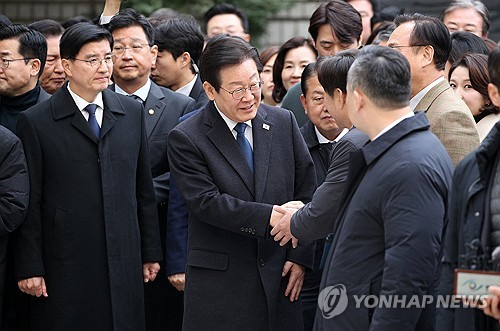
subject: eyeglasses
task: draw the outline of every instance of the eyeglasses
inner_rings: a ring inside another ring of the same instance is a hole
[[[392,49],[397,49],[399,50],[400,48],[413,47],[418,47],[429,46],[427,45],[389,45],[388,47]]]
[[[88,60],[75,58],[73,60],[81,61],[82,62],[86,62],[90,67],[95,68],[99,68],[100,66],[103,62],[107,65],[111,63],[112,63],[112,58],[111,56],[107,56],[102,59],[93,58]]]
[[[9,66],[11,62],[23,60],[30,60],[34,58],[28,58],[10,59],[6,59],[2,58],[0,62],[0,67],[3,69],[7,69]]]
[[[247,90],[249,90],[251,94],[256,94],[260,93],[263,81],[261,81],[244,88],[238,88],[232,91],[229,91],[220,86],[220,88],[228,93],[232,95],[233,98],[237,100],[241,100],[245,95]]]
[[[133,51],[135,53],[140,53],[145,46],[149,46],[149,44],[147,43],[142,44],[138,43],[136,44],[134,44],[130,47],[126,47],[118,45],[114,46],[113,49],[113,55],[119,55],[123,54],[125,50],[129,49]]]

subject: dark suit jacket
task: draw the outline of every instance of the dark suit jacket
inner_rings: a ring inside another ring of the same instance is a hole
[[[309,201],[315,187],[313,164],[292,114],[280,108],[261,105],[256,116],[252,121],[255,173],[251,172],[235,139],[211,101],[203,110],[177,126],[169,135],[169,156],[172,172],[187,203],[190,218],[186,280],[184,330],[250,330],[303,329],[300,302],[290,303],[283,293],[289,277],[282,278],[281,272],[286,259],[310,267],[313,259],[311,246],[293,249],[289,246],[281,247],[269,236],[269,220],[273,204],[281,204],[291,200]]]
[[[347,182],[347,174],[350,160],[351,152],[358,150],[369,141],[368,136],[357,129],[353,128],[334,145],[332,152],[328,172],[322,184],[320,184],[313,197],[312,201],[299,210],[292,216],[291,223],[291,230],[293,235],[300,240],[316,240],[325,237],[334,231],[336,221],[344,202],[343,196],[348,189]]]
[[[424,295],[435,295],[441,254],[441,243],[447,209],[448,192],[450,188],[453,168],[449,155],[436,136],[429,131],[429,122],[423,112],[406,119],[380,137],[354,152],[349,164],[347,198],[349,203],[342,211],[326,264],[320,289],[341,284],[345,286],[344,295],[345,311],[339,311],[337,315],[327,319],[321,315],[330,313],[329,306],[317,310],[315,330],[374,330],[413,330],[430,331],[435,330],[435,302],[425,307],[415,305],[406,307],[414,294],[422,303]],[[402,309],[367,306],[362,302],[358,308],[354,296],[359,297],[363,295],[386,296],[390,295],[407,298]]]
[[[195,100],[196,104],[195,109],[200,109],[204,107],[209,101],[208,97],[205,92],[203,88],[202,82],[199,75],[198,75],[194,85],[189,95],[189,97],[190,97]]]
[[[18,132],[24,146],[30,175],[30,203],[27,217],[20,229],[17,245],[16,276],[21,279],[44,275],[49,298],[33,298],[33,328],[39,330],[96,330],[111,329],[111,325],[120,330],[144,330],[143,263],[162,260],[155,199],[147,148],[146,132],[142,107],[135,101],[108,90],[103,91],[104,114],[98,142],[81,112],[77,108],[67,88],[63,87],[48,100],[29,109],[19,116]]]

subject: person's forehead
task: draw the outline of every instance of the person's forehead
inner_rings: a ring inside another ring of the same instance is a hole
[[[8,55],[12,55],[19,54],[19,48],[20,44],[18,39],[12,38],[8,39],[0,40],[0,55],[4,56]]]
[[[79,57],[99,55],[109,53],[111,52],[110,45],[107,39],[106,40],[96,41],[90,42],[83,45],[80,49],[77,55]]]
[[[244,29],[243,28],[242,23],[240,19],[237,15],[233,14],[220,14],[212,17],[207,23],[207,29],[209,30],[215,28],[224,28],[235,27]]]
[[[477,22],[482,22],[482,18],[480,14],[473,8],[458,8],[447,13],[443,18],[444,23],[455,23],[466,24],[464,23],[474,24]]]
[[[373,15],[373,7],[370,1],[368,0],[352,0],[347,2],[352,5],[359,13],[364,12],[368,14]]]
[[[389,38],[388,43],[389,46],[394,45],[402,45],[410,39],[411,32],[413,31],[414,26],[414,22],[406,22],[397,27],[393,32]]]
[[[248,83],[248,79],[258,79],[259,75],[256,64],[253,60],[249,59],[239,64],[224,67],[220,69],[220,73],[221,83],[238,85],[236,84],[243,84]]]
[[[132,42],[136,42],[140,41],[142,42],[147,41],[146,33],[145,33],[143,28],[140,26],[130,26],[128,27],[120,28],[113,31],[112,34],[115,43],[120,42],[122,43],[127,41]]]

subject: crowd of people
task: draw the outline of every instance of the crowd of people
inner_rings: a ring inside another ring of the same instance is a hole
[[[46,18],[23,26],[0,14],[0,330],[117,330],[472,330],[481,331],[500,330],[500,111],[500,46],[488,37],[490,19],[487,7],[479,0],[451,0],[439,18],[405,11],[395,6],[381,8],[377,0],[332,0],[320,3],[310,17],[308,36],[299,36],[259,51],[253,45],[245,12],[230,3],[218,3],[207,11],[201,24],[191,16],[164,7],[147,17],[129,8],[122,9],[122,0],[105,0],[102,15],[95,18],[76,17],[61,23]],[[422,299],[457,295],[457,269],[494,275],[477,304],[448,305],[412,305],[400,300],[396,306],[360,305],[363,297]]]

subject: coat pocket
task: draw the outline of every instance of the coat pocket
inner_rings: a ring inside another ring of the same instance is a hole
[[[188,255],[187,262],[188,266],[198,267],[202,268],[218,270],[226,270],[228,266],[228,256],[226,253],[222,253],[216,252],[197,249],[191,249]]]

